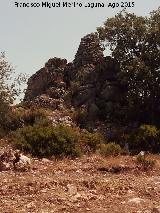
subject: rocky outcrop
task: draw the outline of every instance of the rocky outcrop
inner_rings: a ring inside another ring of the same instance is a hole
[[[98,34],[95,33],[91,33],[82,38],[77,52],[74,59],[73,63],[75,66],[76,67],[80,67],[86,65],[91,64],[95,65],[99,63],[103,60],[103,49],[100,45],[99,38],[98,39]]]
[[[28,83],[28,85],[24,100],[27,101],[33,100],[35,98],[40,95],[44,93],[46,93],[47,89],[48,89],[51,87],[57,88],[58,87],[62,85],[62,84],[65,85],[63,81],[63,75],[64,69],[67,63],[67,59],[53,58],[51,59],[49,59],[45,66],[29,78]]]
[[[111,56],[104,57],[103,53],[103,49],[100,44],[97,33],[92,33],[82,38],[78,49],[74,59],[72,63],[67,63],[66,59],[55,58],[49,59],[45,66],[30,78],[28,82],[28,87],[25,96],[25,101],[34,101],[42,106],[48,107],[52,107],[53,109],[57,109],[61,108],[63,110],[64,105],[71,106],[78,108],[85,107],[87,111],[89,120],[92,120],[98,116],[103,113],[105,114],[109,112],[120,99],[121,97],[121,89],[119,83],[117,79],[117,74],[120,70],[119,65],[116,60],[110,57]]]

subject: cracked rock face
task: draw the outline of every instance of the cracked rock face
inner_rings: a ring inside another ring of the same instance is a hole
[[[76,67],[80,67],[88,64],[92,64],[95,65],[99,63],[103,60],[103,50],[101,46],[99,41],[98,34],[94,33],[91,33],[82,38],[77,52],[75,56],[75,58],[73,62],[75,66]]]
[[[104,57],[102,48],[99,41],[98,34],[92,33],[87,35],[82,38],[78,49],[74,59],[72,63],[67,63],[66,59],[55,58],[49,59],[45,66],[28,79],[28,87],[25,96],[24,101],[34,101],[38,104],[45,107],[50,107],[54,109],[64,109],[65,105],[68,106],[78,108],[85,106],[88,113],[88,117],[95,118],[102,110],[107,113],[114,104],[119,100],[120,96],[120,91],[119,84],[117,78],[117,74],[120,70],[119,65],[116,60],[110,57],[111,56]],[[61,107],[63,103],[63,107]]]
[[[53,58],[51,59],[49,59],[45,66],[29,78],[28,83],[28,85],[24,100],[27,101],[33,100],[36,97],[46,92],[46,91],[49,87],[53,86],[57,87],[60,83],[63,83],[63,75],[64,67],[65,67],[67,63],[67,59]]]

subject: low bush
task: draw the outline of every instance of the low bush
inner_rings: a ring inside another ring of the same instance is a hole
[[[143,124],[131,134],[129,140],[130,140],[129,143],[132,150],[136,150],[138,152],[142,151],[140,150],[149,151],[155,153],[159,151],[160,149],[160,142],[159,133],[158,129],[154,126],[153,125],[149,125]]]
[[[24,121],[25,125],[29,125],[33,126],[37,121],[45,118],[45,119],[47,118],[44,110],[40,108],[35,108],[37,109],[33,108],[29,108],[31,109],[26,110],[22,116],[22,118]]]
[[[6,123],[5,129],[8,131],[14,131],[19,128],[21,128],[25,126],[32,126],[40,121],[44,120],[48,121],[49,124],[49,120],[46,115],[43,109],[37,108],[30,108],[26,109],[21,107],[16,109],[13,108],[12,112],[9,114],[8,119]]]
[[[106,142],[102,134],[98,133],[91,133],[87,131],[84,132],[86,133],[81,133],[80,138],[80,143],[83,150],[83,151],[87,153],[94,152],[100,147],[100,144],[102,144]]]
[[[57,157],[64,156],[68,156],[75,157],[80,155],[81,151],[78,142],[78,136],[77,134],[72,128],[64,126],[59,126],[55,127],[47,125],[39,125],[36,124],[32,126],[27,126],[23,128],[16,130],[12,135],[11,139],[13,143],[17,148],[30,153],[34,156],[41,157],[48,157],[53,155]]]
[[[153,169],[155,166],[156,161],[151,159],[146,159],[146,157],[144,156],[138,155],[136,159],[138,166],[139,164],[141,168],[145,171]]]
[[[23,127],[24,123],[23,114],[24,113],[21,109],[20,111],[14,111],[10,112],[9,117],[8,115],[8,119],[6,123],[5,129],[9,131],[13,131],[17,129],[18,128],[19,128]]]
[[[101,144],[100,147],[100,153],[104,156],[116,156],[120,154],[121,154],[122,150],[119,144],[117,144],[113,142],[106,144]]]

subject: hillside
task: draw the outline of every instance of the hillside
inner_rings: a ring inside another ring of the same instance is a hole
[[[42,68],[33,74],[28,80],[23,101],[14,105],[15,98],[20,96],[21,90],[20,86],[26,81],[26,77],[20,74],[16,79],[12,79],[14,69],[6,59],[4,53],[0,53],[0,180],[0,212],[9,213],[72,213],[79,212],[84,213],[88,212],[97,213],[156,213],[160,212],[160,154],[160,123],[159,119],[160,111],[160,77],[159,26],[160,10],[153,11],[148,17],[137,16],[123,10],[114,17],[107,19],[103,26],[97,28],[97,32],[86,35],[81,40],[73,61],[68,63],[65,58],[54,57],[49,59]],[[110,55],[104,55],[109,49]]]

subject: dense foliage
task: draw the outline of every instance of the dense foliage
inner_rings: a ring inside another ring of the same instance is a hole
[[[159,123],[160,107],[160,86],[160,35],[160,8],[156,9],[158,10],[152,12],[149,17],[136,16],[135,14],[128,13],[123,11],[116,15],[115,17],[107,19],[103,26],[98,28],[99,36],[103,44],[110,48],[112,56],[119,62],[121,71],[118,75],[119,80],[125,92],[120,104],[121,104],[119,108],[123,110],[120,110],[121,115],[123,118],[146,123]]]
[[[63,126],[59,126],[55,127],[48,125],[42,125],[42,123],[40,124],[36,124],[32,126],[27,126],[23,128],[18,129],[17,131],[13,133],[12,137],[12,141],[13,143],[17,148],[30,153],[34,156],[43,157],[48,157],[53,155],[57,157],[68,156],[75,157],[80,155],[80,148],[78,142],[78,136],[75,131],[71,128]]]
[[[141,124],[140,127],[134,130],[133,131],[130,135],[128,139],[131,151],[132,150],[134,150],[138,152],[142,150],[148,151],[156,153],[160,151],[160,132],[155,126],[151,125]]]
[[[18,95],[20,95],[21,91],[19,86],[25,82],[26,81],[26,77],[25,76],[21,74],[16,78],[16,76],[14,79],[14,71],[13,67],[9,64],[7,60],[6,61],[5,53],[0,53],[0,133],[2,133],[8,130],[8,128],[7,126],[11,116],[12,116],[12,113],[11,106],[13,103],[13,102]]]

